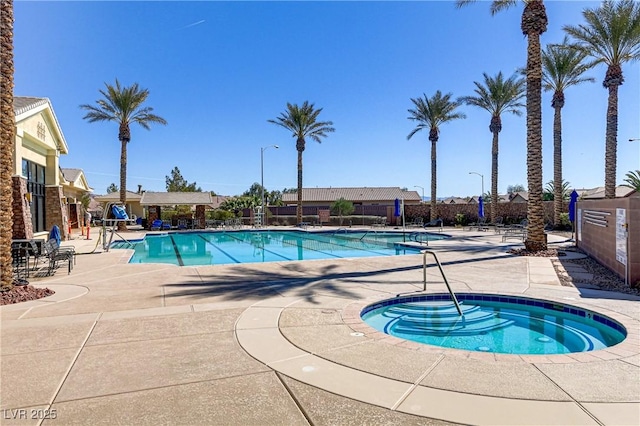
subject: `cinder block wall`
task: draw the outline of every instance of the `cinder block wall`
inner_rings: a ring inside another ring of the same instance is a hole
[[[578,202],[578,209],[582,211],[580,237],[577,241],[577,246],[607,267],[623,279],[625,278],[625,266],[616,259],[616,208],[622,208],[626,209],[626,220],[628,224],[628,236],[627,259],[629,284],[636,287],[640,286],[640,196],[603,200],[588,200]],[[586,222],[585,214],[586,210],[609,213],[606,217],[606,226],[597,226]]]

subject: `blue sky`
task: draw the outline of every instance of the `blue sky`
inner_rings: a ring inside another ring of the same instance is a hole
[[[482,73],[509,75],[526,63],[526,40],[520,31],[521,4],[491,17],[488,2],[481,1],[458,10],[451,1],[356,2],[39,2],[15,1],[15,96],[49,97],[69,147],[69,154],[61,158],[61,167],[83,169],[95,194],[104,194],[109,183],[119,184],[120,145],[115,123],[88,123],[78,105],[96,102],[105,83],[139,84],[151,91],[147,104],[168,121],[168,126],[133,127],[128,152],[128,189],[165,190],[165,177],[177,166],[186,180],[222,195],[237,195],[260,180],[260,147],[279,145],[264,152],[264,186],[269,190],[296,187],[297,178],[295,141],[285,129],[266,122],[284,112],[287,102],[300,103],[308,100],[323,109],[320,119],[333,121],[336,130],[319,144],[309,139],[303,157],[305,187],[400,186],[430,194],[430,144],[426,130],[406,140],[415,123],[407,119],[412,97],[431,96],[438,90],[458,96],[473,94],[474,81],[482,81]],[[563,114],[563,172],[572,187],[596,187],[604,184],[604,145],[607,90],[601,87],[606,68],[602,65],[589,72],[597,81],[568,89]],[[479,194],[482,180],[470,170],[484,175],[485,190],[490,190],[491,150],[490,115],[484,110],[462,106],[467,118],[442,125],[437,154],[439,197]],[[618,185],[628,171],[640,168],[640,142],[628,142],[628,138],[640,138],[640,64],[624,64],[625,81],[619,91]],[[504,114],[499,157],[499,193],[516,183],[526,186],[526,118]],[[597,6],[600,2],[546,1],[549,29],[542,37],[542,45],[562,41],[562,25],[582,23],[582,9]],[[551,92],[543,93],[543,182],[553,179],[553,155]]]

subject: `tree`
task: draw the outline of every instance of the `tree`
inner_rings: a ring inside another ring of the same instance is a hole
[[[339,223],[341,227],[343,220],[343,216],[347,216],[352,214],[356,210],[352,202],[345,199],[341,197],[337,200],[331,205],[331,211],[339,216]]]
[[[14,72],[13,33],[14,16],[12,0],[1,0],[0,7],[0,287],[7,289],[13,288],[13,278],[11,244],[13,236],[13,198],[12,194],[13,182],[12,176],[14,167],[13,158],[15,138],[15,114],[13,104]]]
[[[278,125],[292,132],[292,136],[296,139],[296,148],[298,153],[297,166],[298,173],[297,180],[297,223],[302,222],[302,175],[303,171],[302,156],[305,149],[306,138],[310,138],[316,142],[321,143],[321,137],[326,137],[328,132],[334,132],[333,123],[329,121],[322,122],[317,120],[322,108],[315,109],[313,104],[305,101],[301,107],[296,104],[287,103],[287,110],[274,120],[269,119],[268,122]]]
[[[421,98],[411,99],[415,108],[407,110],[410,114],[408,119],[419,122],[407,137],[408,140],[418,132],[424,129],[429,129],[429,139],[431,142],[431,188],[430,211],[430,220],[434,221],[437,217],[436,206],[437,199],[436,194],[437,185],[436,160],[436,144],[439,139],[440,125],[453,120],[458,119],[466,118],[465,114],[454,111],[462,104],[459,100],[452,100],[452,93],[444,95],[438,90],[433,97],[427,98],[426,94]]]
[[[252,184],[250,188],[241,195],[243,196],[249,196],[260,198],[263,190],[262,185],[256,182],[256,183]],[[264,189],[266,195],[267,194],[268,195],[266,189]]]
[[[201,188],[197,186],[196,182],[189,183],[184,179],[179,170],[178,167],[174,167],[174,168],[171,172],[170,176],[165,176],[166,184],[166,188],[168,192],[202,192]]]
[[[148,89],[141,89],[137,82],[128,87],[121,86],[116,78],[115,86],[105,83],[106,90],[99,90],[103,98],[96,101],[97,106],[85,104],[79,106],[88,112],[83,118],[91,122],[111,121],[117,123],[119,127],[118,138],[121,143],[120,168],[120,202],[126,204],[126,180],[127,158],[127,145],[131,139],[130,125],[136,123],[149,131],[151,123],[167,124],[166,120],[152,113],[153,108],[143,106],[149,95]],[[123,221],[118,227],[126,229]]]
[[[633,188],[635,191],[640,192],[640,170],[635,170],[637,171],[631,171],[626,174],[626,178],[624,180],[625,184],[622,185],[630,188]]]
[[[111,183],[107,188],[106,190],[108,194],[112,193],[119,192],[118,186],[114,183]]]
[[[525,83],[524,79],[516,77],[515,73],[505,81],[501,71],[495,77],[491,77],[484,73],[484,85],[478,82],[473,82],[476,86],[475,92],[477,96],[465,96],[461,98],[464,103],[484,109],[491,114],[491,118],[489,129],[493,134],[492,147],[492,161],[491,192],[493,196],[490,208],[490,219],[492,223],[495,221],[497,211],[498,195],[498,171],[499,133],[502,129],[501,117],[502,113],[510,113],[520,116],[522,115],[521,108],[525,106],[521,101],[525,94]]]
[[[560,191],[556,191],[555,180],[551,180],[546,184],[546,188],[543,194],[543,201],[556,201],[556,194],[558,194],[557,197],[559,197],[559,201],[562,205],[562,202],[567,200],[570,198],[570,194],[569,187],[570,183],[563,180],[560,187]],[[562,222],[559,221],[554,223],[554,225],[558,225]]]
[[[266,192],[267,199],[267,203],[268,205],[277,206],[281,206],[283,205],[282,198],[282,194],[279,190],[275,190],[267,193]]]
[[[551,104],[554,109],[554,123],[553,127],[554,149],[554,183],[553,187],[555,191],[553,195],[554,205],[554,225],[560,225],[560,216],[563,210],[562,195],[563,184],[562,173],[562,126],[561,111],[564,106],[565,100],[564,91],[569,87],[586,82],[594,82],[594,78],[582,76],[586,71],[593,67],[594,62],[584,62],[587,56],[586,52],[568,48],[569,41],[566,35],[561,45],[549,45],[542,53],[543,75],[543,88],[547,91],[554,91]]]
[[[526,91],[527,141],[527,174],[529,193],[527,208],[528,225],[525,246],[527,250],[532,251],[546,250],[547,246],[544,230],[544,206],[542,200],[542,109],[541,105],[542,75],[540,36],[547,30],[548,21],[543,0],[523,0],[524,9],[521,21],[521,29],[527,40]],[[492,0],[490,10],[491,14],[494,15],[517,4],[518,0]],[[476,1],[474,0],[456,0],[456,6],[461,7]]]
[[[518,192],[526,192],[526,188],[521,184],[517,184],[513,185],[509,185],[507,188],[507,192],[508,194],[512,194]]]
[[[608,90],[608,103],[606,117],[605,168],[605,198],[615,198],[617,155],[618,99],[618,87],[622,85],[624,80],[622,69],[624,63],[640,59],[640,4],[632,0],[622,0],[618,1],[606,0],[598,7],[593,9],[586,8],[582,13],[586,23],[575,26],[563,26],[564,31],[571,36],[574,41],[573,48],[593,58],[596,64],[603,63],[607,65],[607,70],[602,86]]]

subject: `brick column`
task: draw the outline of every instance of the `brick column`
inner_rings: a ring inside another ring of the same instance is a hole
[[[48,231],[55,225],[59,227],[61,235],[65,240],[70,238],[68,230],[69,220],[66,206],[63,200],[64,195],[61,186],[47,186],[45,189],[45,211],[46,221],[45,226]]]
[[[27,190],[27,183],[26,179],[20,176],[12,176],[13,201],[12,204],[13,219],[12,238],[17,239],[28,239],[33,238],[33,226],[31,212],[29,202],[26,198]]]
[[[149,206],[147,210],[148,211],[148,215],[147,226],[150,228],[154,220],[162,218],[161,217],[161,210],[160,206]]]
[[[196,205],[195,218],[197,224],[198,225],[194,228],[201,229],[205,227],[205,206],[203,205]]]

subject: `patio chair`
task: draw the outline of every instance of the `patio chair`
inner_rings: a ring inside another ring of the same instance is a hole
[[[161,230],[163,223],[163,221],[159,219],[155,219],[151,224],[150,226],[150,230],[152,231],[157,230],[157,231]]]
[[[49,261],[47,275],[51,275],[54,269],[55,269],[59,266],[58,262],[67,262],[68,266],[68,273],[69,275],[73,267],[75,253],[68,250],[61,250],[55,247],[55,239],[51,239],[43,244],[44,251],[44,255]]]
[[[177,224],[177,229],[187,229],[187,223],[186,219],[178,219]]]
[[[50,239],[49,241],[54,250],[65,253],[72,257],[74,265],[76,264],[76,255],[75,248],[71,246],[60,246],[60,245],[58,241],[54,239]]]
[[[407,224],[407,227],[423,227],[424,225],[424,221],[422,217],[415,217],[411,222]]]
[[[170,220],[163,220],[162,223],[162,230],[170,230],[172,229],[172,225]]]
[[[499,216],[501,217],[497,217],[493,225],[494,227],[494,232],[497,233],[501,233],[501,232],[504,228],[503,217]]]

